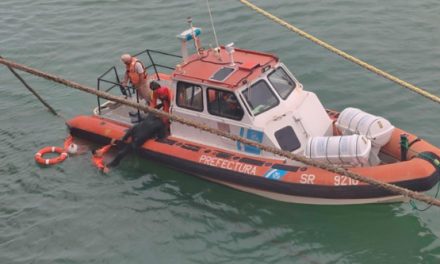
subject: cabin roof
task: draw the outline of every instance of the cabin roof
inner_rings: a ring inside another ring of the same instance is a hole
[[[205,50],[200,55],[194,54],[190,56],[181,64],[176,69],[173,73],[173,78],[194,83],[198,83],[231,89],[235,89],[258,78],[263,72],[264,68],[270,65],[272,67],[279,61],[278,57],[272,54],[235,48],[233,55],[235,66],[231,66],[230,58],[224,47],[222,46],[218,55],[215,54],[213,49]]]

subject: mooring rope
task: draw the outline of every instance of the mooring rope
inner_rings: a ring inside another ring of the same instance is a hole
[[[339,49],[294,26],[270,13],[255,5],[251,3],[247,0],[238,0],[242,3],[257,12],[263,15],[291,31],[313,42],[318,45],[323,47],[340,56],[374,73],[398,84],[403,87],[408,89],[435,102],[440,103],[440,97],[429,92],[417,86],[400,79],[382,70]]]
[[[360,175],[337,166],[311,160],[299,155],[273,147],[267,146],[260,143],[207,126],[194,121],[161,111],[108,93],[71,81],[62,78],[36,69],[1,58],[0,63],[5,65],[43,78],[52,81],[59,83],[72,88],[96,95],[105,99],[133,107],[162,117],[166,117],[172,120],[201,130],[248,145],[254,146],[264,151],[270,152],[279,156],[283,157],[303,163],[307,165],[323,169],[334,173],[352,178],[377,187],[385,189],[393,193],[397,194],[440,207],[440,200],[434,198],[418,192],[413,191],[391,184]]]
[[[66,121],[68,121],[63,117],[53,108],[29,85],[27,83],[12,67],[8,67],[8,68],[11,72],[36,98],[53,114],[62,118]],[[4,57],[0,56],[0,59]]]

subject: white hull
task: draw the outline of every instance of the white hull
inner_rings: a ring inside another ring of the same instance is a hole
[[[301,204],[322,205],[353,205],[360,204],[383,203],[409,202],[408,198],[401,195],[382,197],[371,198],[357,199],[333,199],[319,198],[288,195],[266,191],[229,183],[224,181],[214,180],[211,178],[201,176],[201,177],[210,181],[224,185],[242,191],[271,199],[280,201],[284,202]]]

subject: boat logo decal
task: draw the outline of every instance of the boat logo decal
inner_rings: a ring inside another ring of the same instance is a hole
[[[263,176],[266,178],[274,180],[281,180],[287,173],[287,171],[279,169],[271,169]]]
[[[262,131],[259,131],[248,128],[246,132],[246,139],[247,139],[260,143],[262,143],[264,135]],[[243,144],[244,146],[244,150],[245,152],[259,155],[261,151],[258,147]],[[240,137],[244,137],[246,128],[241,127],[239,132],[240,136]],[[242,144],[239,142],[237,142],[237,149],[241,151],[242,151]]]

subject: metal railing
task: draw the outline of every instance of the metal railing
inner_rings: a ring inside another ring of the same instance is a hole
[[[106,71],[97,78],[97,90],[103,89],[105,83],[111,85],[103,91],[109,92],[116,87],[120,87],[120,91],[125,97],[129,97],[131,98],[133,94],[136,94],[136,99],[139,104],[139,96],[136,90],[132,85],[125,87],[121,84],[120,77],[117,70],[116,66],[112,66]],[[144,62],[147,73],[149,69],[153,68],[154,72],[158,81],[160,77],[158,70],[158,68],[166,69],[171,71],[176,70],[174,66],[169,66],[161,63],[161,64],[156,63],[153,57],[159,55],[163,58],[176,58],[181,60],[182,56],[164,52],[155,50],[146,49],[131,56],[137,57],[140,61]],[[98,111],[101,116],[101,104],[100,102],[101,98],[97,95]],[[140,116],[139,109],[138,111],[138,117]],[[142,57],[146,58],[144,61]],[[145,63],[147,60],[149,63]],[[175,65],[178,63],[173,63]],[[110,80],[113,78],[115,80]]]

